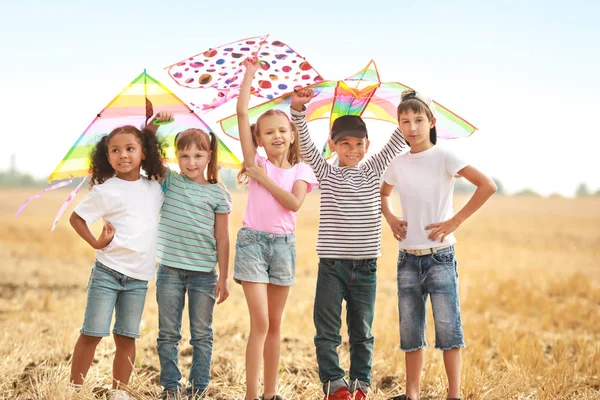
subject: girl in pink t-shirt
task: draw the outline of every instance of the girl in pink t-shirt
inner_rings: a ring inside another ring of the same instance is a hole
[[[242,227],[237,237],[234,271],[234,280],[242,284],[250,315],[250,331],[246,351],[246,400],[258,399],[259,376],[262,359],[264,353],[264,399],[281,400],[277,393],[277,375],[280,351],[280,327],[282,314],[288,295],[290,286],[294,284],[296,254],[294,233],[297,213],[307,195],[317,183],[311,168],[300,161],[298,133],[296,127],[282,111],[270,110],[261,115],[253,126],[249,125],[248,106],[252,80],[259,66],[258,60],[248,59],[243,62],[246,71],[240,90],[237,106],[239,133],[244,159],[244,165],[238,176],[239,183],[248,184],[248,199]],[[263,158],[257,154],[257,147],[263,147],[267,157]]]

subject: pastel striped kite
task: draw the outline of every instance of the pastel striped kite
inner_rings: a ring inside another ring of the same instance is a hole
[[[144,71],[136,78],[100,112],[78,139],[49,177],[48,182],[74,177],[81,177],[89,174],[89,154],[99,139],[117,127],[125,125],[131,125],[141,127],[145,126],[152,116],[161,111],[168,111],[174,113],[174,122],[170,124],[159,126],[157,134],[165,139],[168,145],[167,153],[169,158],[168,163],[176,163],[173,144],[175,135],[179,132],[188,128],[198,128],[208,132],[210,128],[199,116],[167,88]],[[241,163],[223,142],[219,140],[219,151],[218,155],[221,166],[227,168],[238,168]]]
[[[168,89],[144,71],[136,78],[100,112],[78,139],[52,173],[47,180],[53,184],[41,192],[27,199],[17,211],[17,216],[22,212],[26,204],[33,199],[41,197],[44,192],[66,186],[72,183],[75,178],[84,177],[64,203],[55,219],[52,230],[69,203],[75,196],[89,174],[90,161],[89,157],[93,148],[101,137],[111,132],[114,128],[125,125],[133,125],[141,128],[146,125],[155,114],[161,111],[167,111],[174,114],[174,122],[160,127],[156,133],[168,143],[166,163],[176,163],[174,148],[174,138],[177,133],[189,128],[198,128],[207,132],[211,129],[198,115]],[[239,160],[219,138],[218,149],[219,166],[227,168],[238,168],[241,164]],[[52,182],[68,179],[70,180],[54,183]]]
[[[179,86],[195,89],[215,88],[218,92],[218,97],[210,104],[201,105],[196,107],[206,110],[212,109],[237,96],[244,72],[240,65],[247,57],[255,57],[260,61],[261,66],[256,75],[252,88],[252,93],[257,96],[269,99],[275,98],[295,89],[307,86],[323,80],[319,73],[300,55],[282,41],[272,39],[267,35],[244,39],[213,48],[185,59],[166,68],[169,74]]]
[[[329,119],[329,128],[340,115],[358,115],[367,120],[377,120],[398,124],[396,112],[402,92],[410,87],[398,82],[381,82],[375,62],[371,60],[366,67],[342,81],[323,81],[307,86],[314,90],[315,98],[307,106],[306,117],[308,122],[323,119]],[[437,120],[436,126],[439,138],[448,139],[467,137],[474,133],[477,128],[437,102],[433,101]],[[255,106],[249,110],[250,123],[254,123],[259,116],[269,109],[278,109],[288,113],[291,102],[293,92],[283,95],[268,102]],[[239,134],[237,126],[237,117],[233,115],[219,121],[223,130],[228,136],[239,140]],[[324,153],[326,157],[330,156],[328,148],[324,145]]]

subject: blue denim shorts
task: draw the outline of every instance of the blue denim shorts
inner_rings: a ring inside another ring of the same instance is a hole
[[[132,338],[139,338],[140,323],[144,307],[148,283],[147,281],[139,280],[124,275],[96,261],[90,276],[87,292],[87,301],[83,326],[79,333],[89,336],[102,337],[110,335],[110,328],[113,312],[115,313],[115,322],[112,333]]]
[[[282,286],[292,286],[295,282],[296,251],[295,246],[296,240],[294,234],[275,234],[243,228],[237,234],[236,251],[234,265],[234,279],[238,284],[242,281],[271,284]]]
[[[435,349],[448,350],[465,346],[461,320],[458,292],[458,276],[454,248],[451,246],[436,253],[422,256],[417,256],[400,251],[397,267],[398,303],[400,322],[400,348],[404,351],[409,352],[428,346],[425,340],[426,320],[426,303],[429,295],[431,300],[435,330]]]

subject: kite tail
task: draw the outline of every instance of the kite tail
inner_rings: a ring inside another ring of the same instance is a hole
[[[77,186],[69,195],[59,210],[55,219],[52,227],[51,230],[52,232],[54,230],[59,220],[65,211],[68,206],[72,201],[80,190],[87,178],[87,176],[85,176]]]
[[[67,181],[58,183],[48,187],[42,190],[42,191],[37,194],[30,197],[21,205],[17,211],[15,216],[18,217],[25,207],[31,200],[39,198],[47,191],[55,190],[56,189],[70,185],[73,181],[74,177],[71,177],[71,179]]]

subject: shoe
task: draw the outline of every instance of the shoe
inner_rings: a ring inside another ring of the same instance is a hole
[[[126,392],[123,390],[116,389],[113,389],[109,390],[108,400],[137,400],[133,398],[128,396]]]
[[[163,400],[183,400],[184,398],[181,392],[177,391],[163,391],[161,394],[160,398]]]
[[[396,396],[390,399],[391,400],[412,400],[407,395],[403,394],[404,395]]]
[[[77,398],[78,394],[82,387],[82,385],[80,384],[69,383],[67,386],[65,394],[65,399],[70,400],[70,399]]]
[[[273,396],[274,397],[268,398],[268,399],[263,396],[265,395],[263,395],[260,400],[283,400],[281,396],[277,395]]]
[[[325,395],[324,400],[352,400],[352,395],[349,391],[347,387],[340,387],[337,391],[329,395],[329,396]]]
[[[352,393],[351,394],[352,398],[355,400],[362,400],[366,399],[367,395],[367,394],[363,389],[359,388]]]

